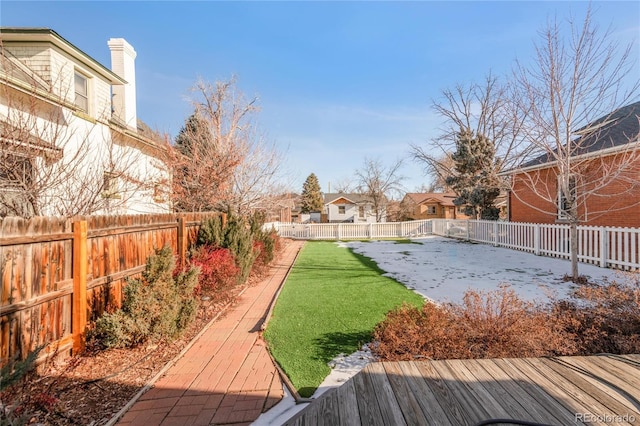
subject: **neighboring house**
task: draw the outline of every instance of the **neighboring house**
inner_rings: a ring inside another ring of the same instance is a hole
[[[446,219],[469,219],[470,217],[464,214],[465,205],[455,206],[453,201],[458,196],[454,193],[407,193],[402,201],[402,206],[403,212],[407,219],[414,220],[443,218]]]
[[[108,69],[51,29],[41,28],[0,28],[0,215],[57,215],[158,213],[170,211],[169,193],[170,175],[163,162],[165,149],[154,133],[138,121],[136,111],[135,50],[122,38],[108,40],[113,70]]]
[[[640,101],[615,111],[595,121],[577,132],[580,137],[574,140],[575,153],[571,157],[571,163],[579,173],[572,177],[570,184],[578,201],[578,211],[583,225],[622,227],[640,227]],[[508,199],[509,207],[509,220],[517,222],[540,223],[566,222],[566,200],[559,190],[558,182],[560,178],[557,165],[553,159],[552,154],[544,154],[524,164],[516,170],[505,173],[511,176],[512,181]]]
[[[376,213],[371,199],[365,195],[349,193],[327,193],[323,195],[324,197],[324,211],[322,215],[322,222],[330,222],[375,223],[376,221]],[[386,222],[386,216],[383,215],[381,222]]]

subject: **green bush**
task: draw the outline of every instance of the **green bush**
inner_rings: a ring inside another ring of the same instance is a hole
[[[252,220],[248,221],[242,217],[229,213],[226,225],[223,226],[221,218],[214,218],[207,221],[203,224],[198,234],[197,245],[206,245],[229,249],[234,258],[239,270],[238,283],[245,282],[251,271],[256,255],[253,250]]]
[[[253,249],[253,238],[250,227],[245,219],[234,215],[230,215],[225,229],[224,248],[228,248],[234,256],[238,267],[240,269],[239,278],[240,283],[244,282],[248,277],[255,259],[255,255]]]
[[[216,247],[223,247],[224,241],[224,234],[225,232],[223,224],[222,216],[215,216],[203,222],[198,233],[197,240],[197,246],[208,245]]]
[[[197,285],[198,270],[193,268],[185,272],[175,273],[175,260],[171,248],[166,246],[148,258],[145,270],[140,279],[129,279],[124,290],[124,301],[121,309],[112,313],[106,313],[96,321],[95,327],[89,337],[104,347],[130,347],[149,341],[155,341],[166,338],[173,338],[180,334],[194,318],[197,310],[197,301],[194,296],[194,290]]]
[[[267,231],[263,229],[264,221],[264,216],[260,214],[254,214],[250,220],[250,227],[254,242],[254,248],[256,260],[260,267],[266,266],[272,262],[278,247],[279,237],[274,229]]]

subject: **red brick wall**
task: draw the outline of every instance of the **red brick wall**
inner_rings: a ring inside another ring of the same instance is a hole
[[[640,205],[636,205],[640,200],[640,187],[629,192],[629,178],[640,182],[640,160],[635,169],[625,174],[625,178],[611,183],[586,200],[586,221],[580,223],[584,225],[622,227],[640,227]],[[513,179],[512,190],[509,195],[510,220],[516,222],[543,223],[555,223],[557,219],[556,204],[543,199],[530,189],[530,183],[525,183],[521,175],[515,175]],[[529,173],[537,180],[537,191],[548,195],[554,200],[557,193],[557,176],[554,167]],[[623,161],[618,158],[612,156],[605,159],[598,159],[591,163],[582,176],[592,176],[593,181],[597,180],[597,175],[604,164],[614,170],[617,161]],[[538,207],[542,212],[535,209],[531,205]],[[623,194],[617,196],[611,194]]]

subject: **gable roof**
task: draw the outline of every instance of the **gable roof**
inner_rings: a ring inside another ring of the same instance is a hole
[[[640,101],[618,109],[611,113],[599,118],[591,123],[577,130],[576,134],[584,134],[572,142],[573,148],[572,156],[578,156],[618,147],[622,147],[626,144],[639,141],[640,127]],[[521,169],[544,165],[555,161],[553,153],[546,153],[520,165],[518,169]]]
[[[408,193],[404,196],[407,197],[412,201],[417,204],[422,204],[428,202],[435,202],[444,206],[454,206],[453,200],[458,196],[454,193]]]
[[[96,75],[101,77],[112,85],[122,85],[126,83],[124,79],[106,67],[51,29],[47,28],[21,27],[0,27],[0,40],[2,43],[13,42],[25,43],[38,42],[52,43],[51,44],[72,57],[80,63],[93,71]]]
[[[347,200],[354,204],[362,204],[371,203],[371,199],[367,196],[362,194],[350,193],[323,193],[324,204],[330,204],[342,198]]]

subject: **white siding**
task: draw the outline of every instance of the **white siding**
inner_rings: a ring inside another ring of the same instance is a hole
[[[62,105],[63,120],[59,123],[54,123],[51,118],[32,114],[27,105],[19,107],[21,111],[9,110],[7,105],[0,103],[0,116],[7,117],[17,114],[33,123],[31,133],[50,143],[55,143],[62,151],[62,158],[47,165],[39,158],[36,162],[37,170],[65,169],[70,175],[65,177],[64,182],[45,193],[42,198],[42,214],[57,215],[64,213],[64,208],[91,192],[101,192],[105,171],[126,174],[119,187],[120,198],[98,197],[99,210],[91,213],[106,214],[126,214],[168,212],[170,208],[168,201],[158,201],[156,194],[156,184],[169,181],[170,176],[157,157],[158,151],[133,137],[124,135],[110,127],[111,109],[111,86],[108,81],[92,72],[90,68],[68,55],[45,43],[24,45],[11,43],[6,49],[41,77],[52,84],[54,98],[58,96],[70,104],[75,102],[74,74],[77,70],[88,78],[89,115],[76,112]],[[56,138],[52,137],[51,133],[57,133]]]

